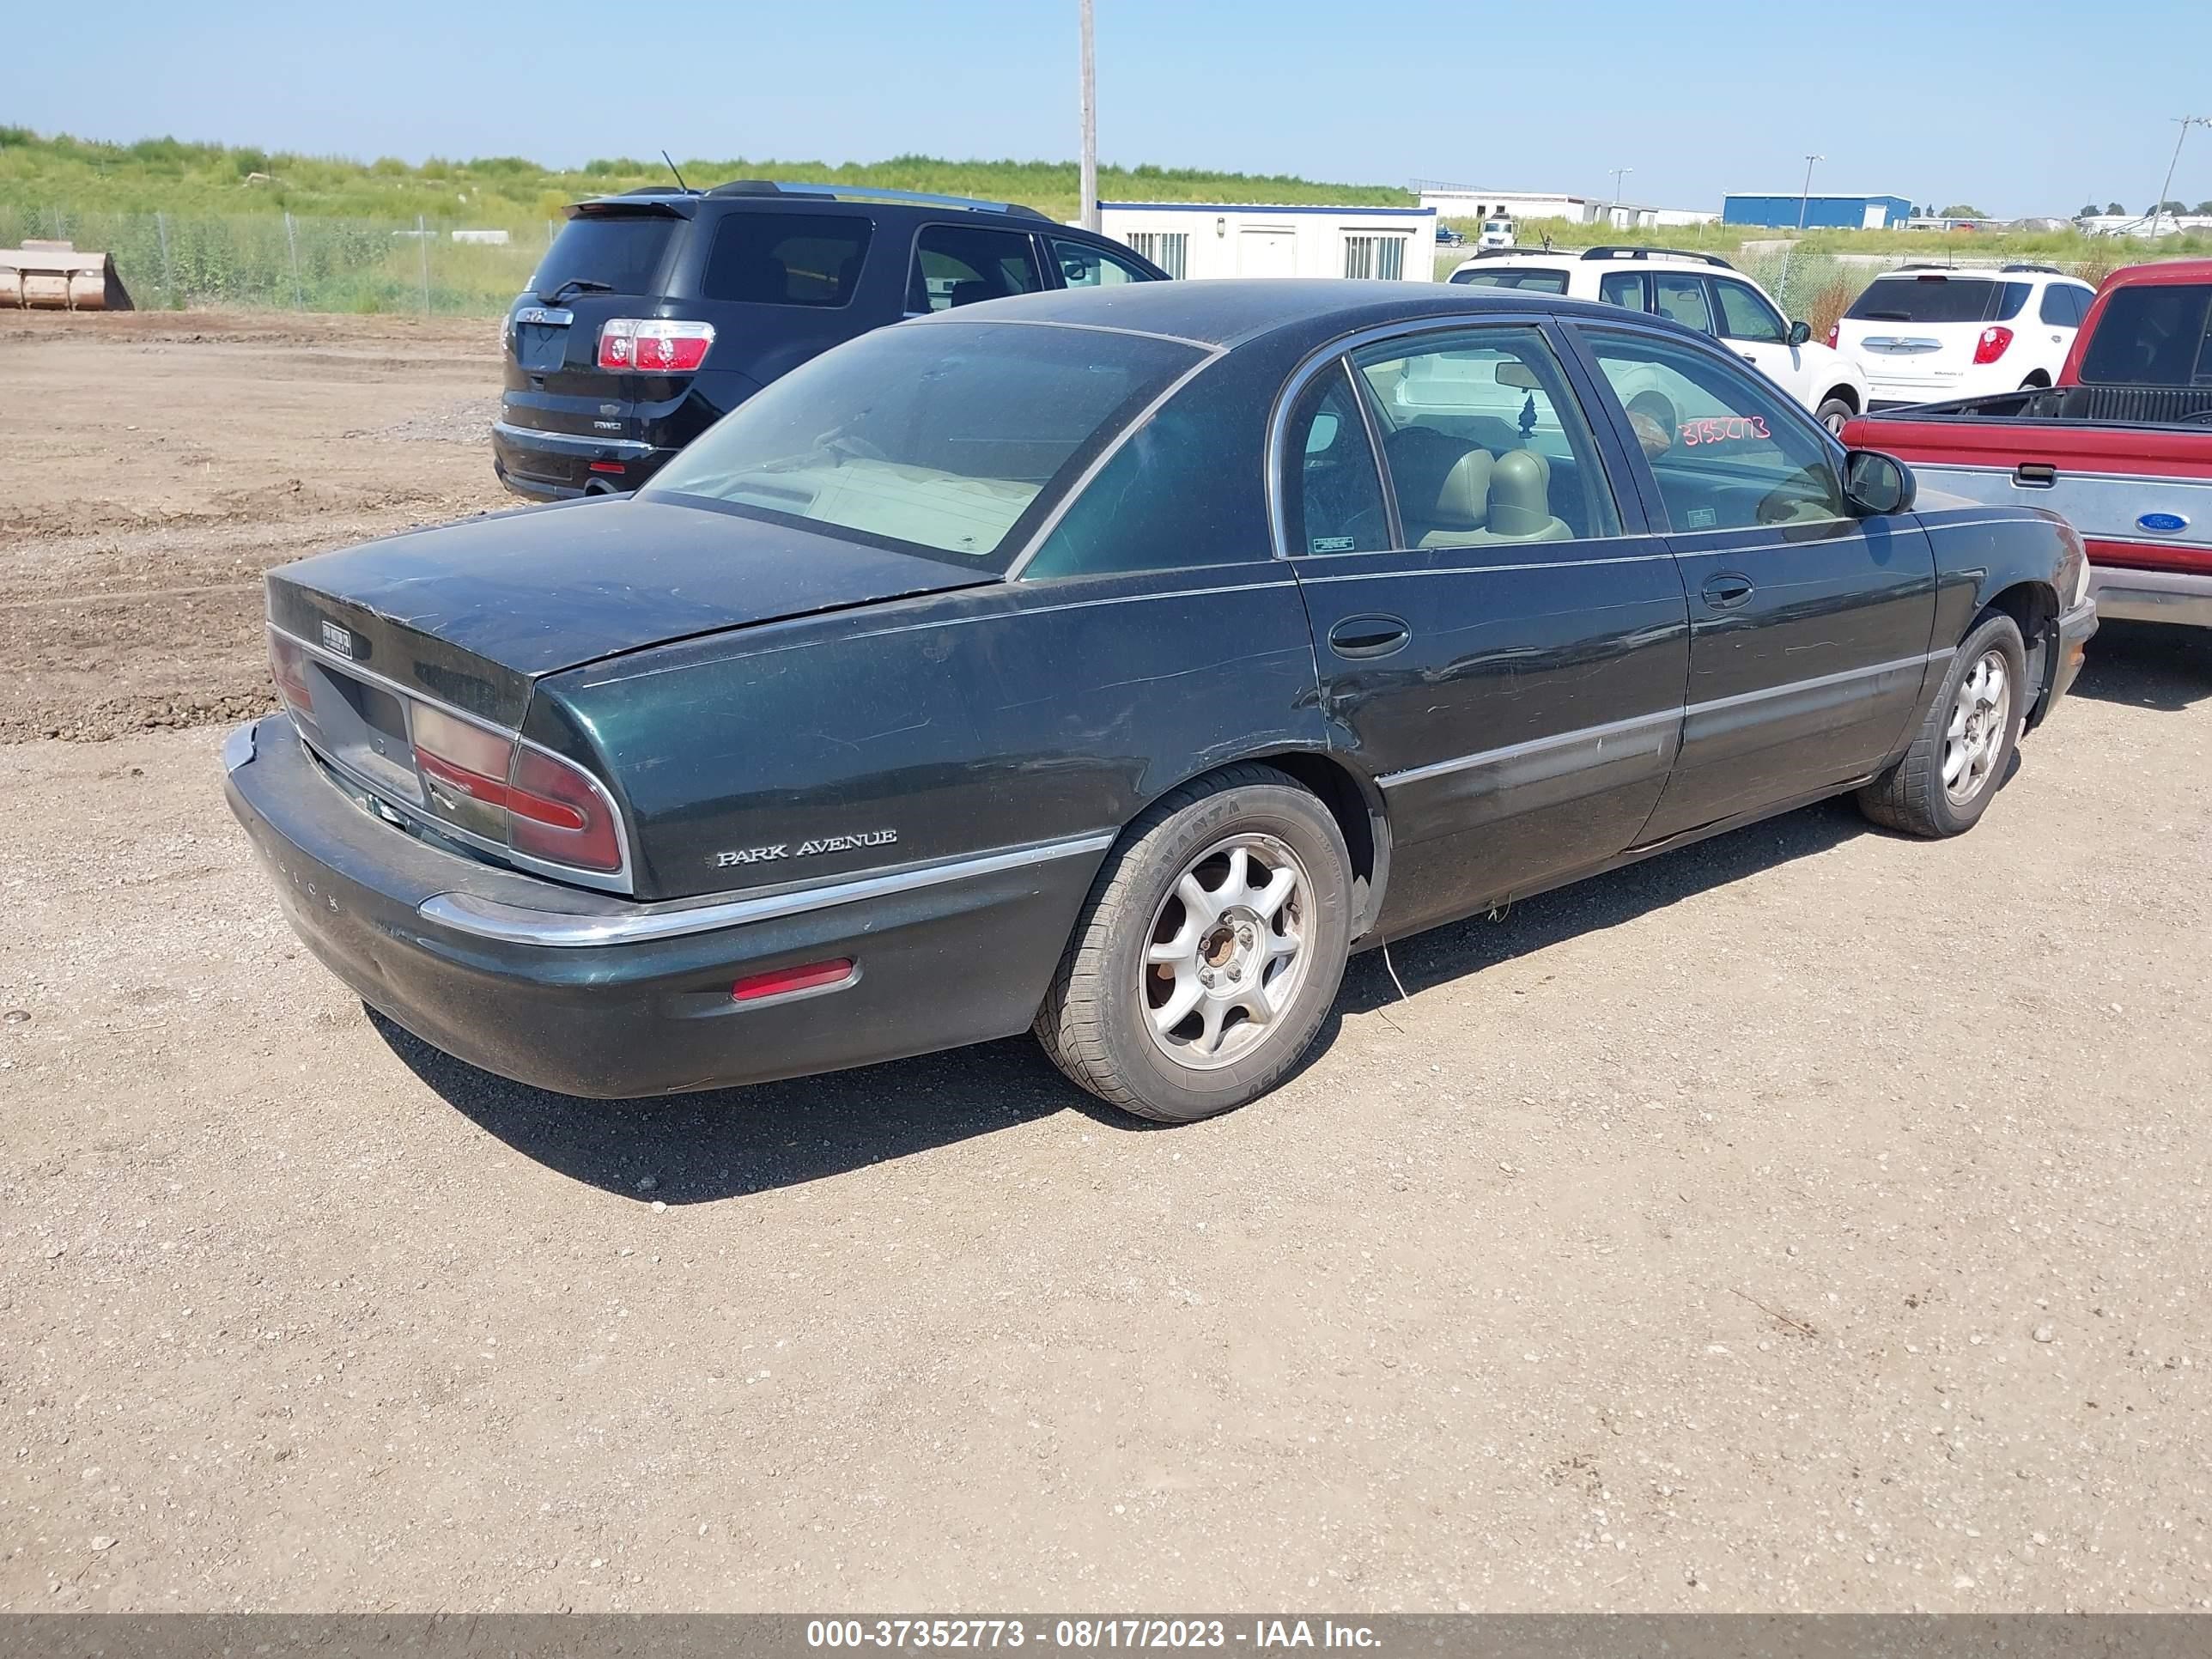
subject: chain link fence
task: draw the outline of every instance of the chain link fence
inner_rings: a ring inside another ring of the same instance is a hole
[[[560,222],[491,228],[435,220],[377,221],[270,215],[191,216],[161,213],[77,212],[65,208],[0,202],[0,248],[40,238],[71,241],[78,250],[111,253],[134,305],[141,310],[211,307],[497,317],[525,288]]]

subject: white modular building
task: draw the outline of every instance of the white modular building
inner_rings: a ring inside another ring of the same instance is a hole
[[[1575,224],[1601,224],[1617,229],[1684,228],[1717,222],[1718,213],[1682,209],[1673,209],[1557,192],[1534,192],[1416,181],[1420,203],[1446,218],[1472,222],[1499,217],[1533,221],[1556,220]]]
[[[1101,229],[1179,278],[1331,276],[1413,282],[1436,281],[1436,213],[1430,208],[1101,202]]]

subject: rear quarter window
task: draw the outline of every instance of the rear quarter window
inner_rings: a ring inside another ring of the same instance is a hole
[[[743,303],[836,307],[849,304],[858,283],[873,230],[870,220],[850,215],[802,215],[740,211],[726,214],[717,228],[701,282],[703,298]]]
[[[532,291],[548,295],[566,283],[605,283],[607,291],[623,295],[653,295],[660,292],[660,276],[675,234],[685,221],[665,215],[594,214],[572,217],[556,238],[532,282]]]

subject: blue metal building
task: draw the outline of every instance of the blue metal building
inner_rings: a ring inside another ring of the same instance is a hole
[[[1807,197],[1793,192],[1729,194],[1724,197],[1723,219],[1724,224],[1794,228],[1802,222],[1806,228],[1901,228],[1914,210],[1907,199],[1892,195],[1815,193]]]

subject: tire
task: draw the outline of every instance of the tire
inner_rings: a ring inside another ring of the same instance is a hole
[[[1857,411],[1851,403],[1841,398],[1832,396],[1822,402],[1814,411],[1815,416],[1832,434],[1839,432],[1843,424],[1856,416]]]
[[[1339,825],[1318,799],[1277,771],[1242,763],[1179,787],[1133,822],[1097,878],[1032,1030],[1052,1060],[1072,1081],[1107,1102],[1157,1122],[1186,1123],[1225,1112],[1270,1091],[1297,1067],[1320,1030],[1340,984],[1349,944],[1349,859]],[[1233,894],[1225,908],[1211,915],[1184,899],[1188,880],[1210,906]],[[1176,1001],[1194,998],[1187,1012],[1169,1023]],[[1264,907],[1287,872],[1290,882]]]
[[[2016,749],[2030,696],[2022,636],[2009,615],[1989,614],[1972,629],[1956,653],[1908,750],[1899,763],[1857,793],[1859,806],[1870,820],[1889,829],[1932,839],[1960,835],[1974,826],[2001,786]],[[1946,779],[1956,762],[1957,779]]]

